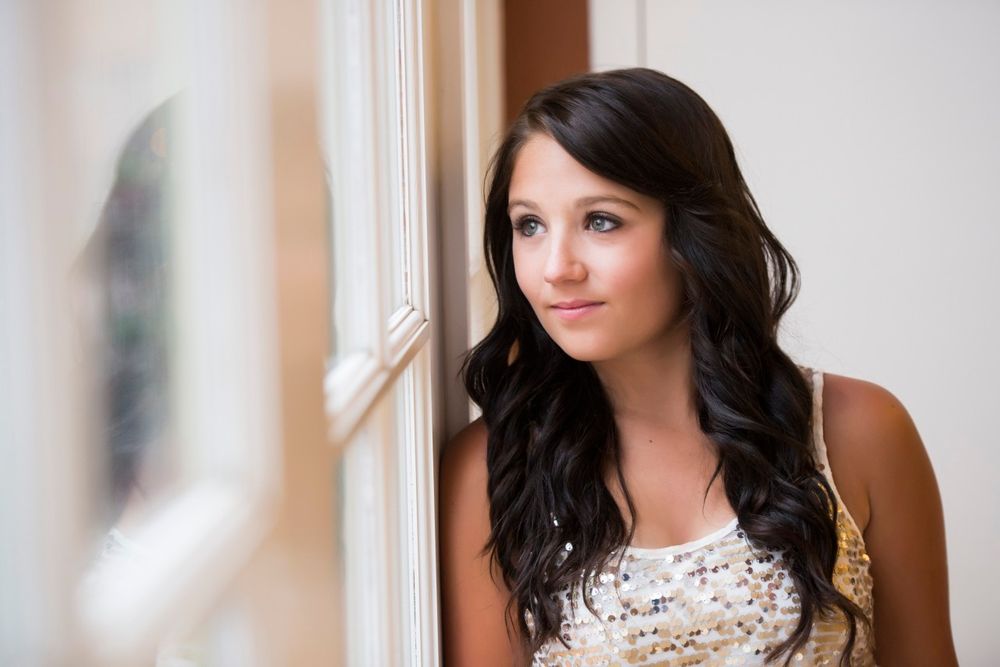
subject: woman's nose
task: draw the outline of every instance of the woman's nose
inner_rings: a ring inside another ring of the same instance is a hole
[[[544,278],[547,282],[554,283],[573,281],[579,281],[586,277],[586,270],[584,265],[573,246],[573,239],[564,234],[560,235],[553,234],[551,243],[545,265]]]

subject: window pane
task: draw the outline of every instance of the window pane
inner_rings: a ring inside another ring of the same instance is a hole
[[[411,370],[407,369],[397,380],[355,438],[343,452],[335,479],[338,514],[338,535],[336,560],[343,564],[341,575],[345,585],[342,633],[348,645],[348,664],[397,664],[395,656],[405,660],[411,642],[415,604],[411,596],[414,590],[414,563],[410,549],[411,511],[410,495],[414,492],[407,470],[408,426],[411,420],[410,399]]]
[[[390,297],[390,314],[408,302],[408,252],[408,221],[405,212],[408,187],[404,174],[405,151],[403,126],[404,122],[404,94],[403,79],[404,65],[400,60],[403,53],[400,26],[400,0],[379,3],[383,13],[381,20],[386,39],[383,44],[385,66],[384,73],[384,89],[381,93],[386,101],[381,134],[385,137],[383,169],[386,174],[387,207],[386,220],[390,238],[389,278],[391,282]]]
[[[347,4],[333,0],[323,0],[320,4],[322,61],[318,115],[321,134],[321,153],[326,173],[327,219],[329,262],[330,333],[329,360],[331,367],[350,354],[371,348],[373,309],[377,304],[374,284],[372,232],[374,228],[368,190],[372,181],[367,165],[371,153],[365,142],[371,111],[365,108],[363,91],[370,79],[363,70],[357,16],[351,13]]]
[[[67,5],[69,32],[60,57],[64,59],[66,105],[66,171],[74,176],[65,194],[72,233],[79,239],[71,301],[80,336],[80,359],[88,371],[91,406],[103,492],[96,505],[94,566],[140,553],[142,547],[131,540],[128,532],[180,477],[180,459],[171,434],[175,418],[171,403],[175,359],[173,265],[174,228],[182,194],[178,179],[179,109],[188,78],[173,30],[169,2],[136,3],[125,0],[102,0],[98,2],[74,2]]]
[[[402,207],[398,207],[398,214],[392,224],[393,230],[391,234],[391,256],[390,260],[391,272],[391,303],[393,312],[409,302],[408,293],[408,254],[407,250],[409,246],[407,232],[408,221]],[[401,173],[397,183],[402,184]]]
[[[345,664],[384,664],[382,657],[383,645],[393,643],[393,638],[386,636],[382,620],[387,601],[385,597],[384,544],[384,515],[381,509],[384,505],[381,460],[377,435],[369,422],[344,451],[337,480],[338,490],[336,495],[339,513],[338,553],[336,558],[342,565],[341,580],[345,582],[341,634],[345,639],[348,659]]]
[[[344,283],[342,267],[344,258],[340,256],[341,248],[345,248],[347,239],[345,237],[341,226],[336,225],[334,221],[335,213],[333,205],[333,184],[328,180],[326,193],[327,197],[327,228],[330,240],[329,265],[329,293],[331,301],[331,320],[329,348],[331,361],[336,361],[344,350],[342,323],[346,315],[343,304],[346,294],[342,293]],[[328,165],[327,174],[329,180],[330,170]]]
[[[390,446],[393,451],[396,471],[395,475],[398,546],[395,564],[399,585],[399,598],[396,603],[399,614],[397,621],[400,632],[400,646],[411,647],[418,630],[415,624],[417,603],[412,597],[417,588],[415,580],[418,572],[416,556],[412,549],[411,538],[414,528],[412,511],[414,506],[416,486],[413,480],[413,434],[412,395],[413,369],[411,365],[398,377],[393,393],[392,426]],[[412,655],[408,661],[412,664]]]

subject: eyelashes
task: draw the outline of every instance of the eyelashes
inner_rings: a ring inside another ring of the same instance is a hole
[[[525,216],[518,219],[512,222],[512,226],[515,232],[519,233],[522,236],[528,237],[533,236],[537,232],[533,231],[525,231],[531,225],[540,225],[539,221],[533,217]]]
[[[603,223],[604,229],[593,229],[600,233],[606,233],[614,230],[621,226],[622,223],[618,220],[609,215],[597,213],[588,218],[588,222],[593,223],[598,222]]]
[[[592,230],[600,234],[606,234],[622,226],[622,222],[614,216],[604,213],[596,212],[587,215],[587,227]],[[523,237],[534,237],[538,232],[538,228],[544,225],[536,216],[529,215],[518,218],[512,222],[512,229]]]

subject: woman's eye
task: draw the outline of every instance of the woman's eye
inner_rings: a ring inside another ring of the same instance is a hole
[[[619,222],[607,216],[601,215],[595,215],[590,218],[591,228],[598,232],[608,232],[620,226]]]
[[[522,219],[514,223],[514,229],[523,236],[532,236],[537,232],[538,220],[530,219]]]
[[[609,216],[599,214],[588,217],[588,226],[595,231],[601,233],[609,232],[621,226],[620,222]],[[531,237],[537,234],[542,225],[536,218],[523,218],[513,222],[512,225],[515,231],[523,237]]]

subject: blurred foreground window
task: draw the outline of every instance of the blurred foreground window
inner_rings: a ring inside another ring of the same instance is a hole
[[[0,664],[147,664],[155,660],[198,665],[194,652],[173,637],[177,628],[206,617],[262,538],[277,504],[278,458],[271,225],[269,202],[266,68],[261,65],[265,7],[246,2],[74,1],[59,3],[4,3],[0,9],[0,74],[5,82],[0,119],[0,198],[3,202],[0,357],[5,373],[0,419],[4,443],[2,539],[7,548],[0,571]]]

